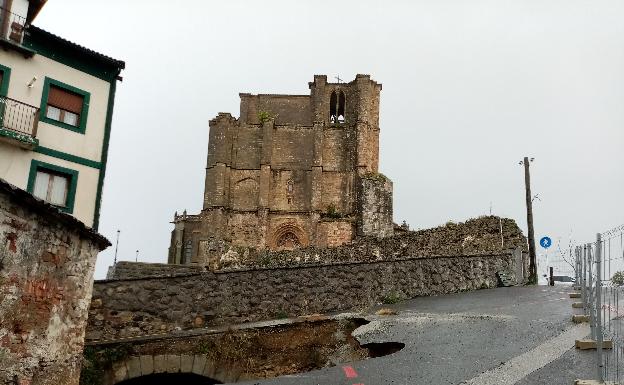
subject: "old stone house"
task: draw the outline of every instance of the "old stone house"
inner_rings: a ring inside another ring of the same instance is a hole
[[[310,246],[331,247],[351,242],[357,236],[386,237],[393,233],[392,208],[392,182],[378,172],[379,154],[379,109],[381,85],[366,75],[357,75],[353,81],[346,83],[328,83],[326,75],[315,75],[308,95],[240,94],[240,115],[238,119],[227,113],[220,113],[210,123],[203,209],[198,215],[175,214],[168,263],[207,263],[213,258],[237,247],[276,250]]]
[[[55,207],[0,179],[0,384],[23,385],[37,385],[78,384],[89,304],[91,299],[94,268],[97,254],[111,244],[107,240],[70,215],[62,212]]]

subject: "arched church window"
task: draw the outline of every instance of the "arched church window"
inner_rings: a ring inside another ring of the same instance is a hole
[[[345,119],[345,106],[346,100],[344,92],[340,91],[338,100],[338,104],[337,115],[338,115],[337,119],[338,123],[344,123]]]
[[[283,250],[292,250],[301,247],[301,243],[298,237],[292,232],[286,232],[280,236],[280,237],[277,241],[277,248]]]
[[[336,91],[331,92],[330,103],[330,123],[336,123],[337,119],[337,96]]]
[[[346,97],[343,91],[338,91],[340,92],[332,91],[330,99],[330,123],[333,124],[337,123],[341,124],[345,122],[346,118],[345,119],[346,101]]]

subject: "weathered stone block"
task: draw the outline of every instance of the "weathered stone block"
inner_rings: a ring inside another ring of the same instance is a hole
[[[151,355],[142,355],[140,357],[141,371],[142,375],[148,375],[154,373],[154,357]]]
[[[204,371],[204,368],[206,364],[206,356],[204,355],[195,355],[194,358],[193,362],[192,373],[198,374],[199,375],[203,375]]]
[[[180,355],[166,355],[166,372],[171,373],[175,373],[180,372],[181,363],[181,359]]]
[[[590,316],[586,315],[573,315],[572,317],[572,321],[575,323],[585,323],[590,322]]]
[[[579,340],[575,340],[575,347],[580,350],[597,349],[597,341],[592,339],[583,339]],[[602,343],[602,348],[605,349],[612,349],[613,345],[613,344],[612,340],[603,340]]]
[[[191,373],[193,368],[194,356],[190,355],[181,355],[180,358],[180,372],[185,373]]]
[[[156,355],[153,357],[154,373],[163,373],[167,372],[166,360],[166,356],[164,355]]]
[[[133,357],[129,357],[126,361],[126,365],[128,370],[128,378],[135,378],[141,376],[142,374],[141,366],[140,357],[136,356],[131,356]]]
[[[119,363],[115,363],[112,368],[114,380],[115,383],[128,379],[128,370],[124,361]]]
[[[212,378],[217,379],[215,376],[217,368],[215,362],[209,359],[206,359],[204,368],[203,373],[204,376]]]

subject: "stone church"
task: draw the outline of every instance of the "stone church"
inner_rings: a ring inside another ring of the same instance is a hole
[[[326,75],[315,75],[308,95],[240,94],[240,118],[235,118],[229,113],[219,113],[210,123],[203,209],[198,215],[175,214],[168,262],[177,264],[206,263],[228,251],[249,248],[260,250],[286,250],[302,247],[334,247],[348,243],[360,236],[388,237],[393,234],[392,205],[392,182],[378,171],[379,155],[379,109],[381,85],[366,75],[357,75],[352,82],[328,83]]]

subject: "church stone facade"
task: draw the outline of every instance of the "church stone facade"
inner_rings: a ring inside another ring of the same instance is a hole
[[[387,237],[393,234],[392,207],[392,182],[378,172],[379,154],[379,108],[381,85],[366,75],[359,75],[349,83],[328,83],[326,75],[315,75],[308,95],[240,94],[240,116],[238,120],[228,113],[221,113],[210,121],[210,126],[203,209],[198,215],[175,214],[168,262],[176,264],[209,264],[224,253],[252,248],[258,250],[287,250],[302,247],[334,247],[348,243],[359,236]]]

